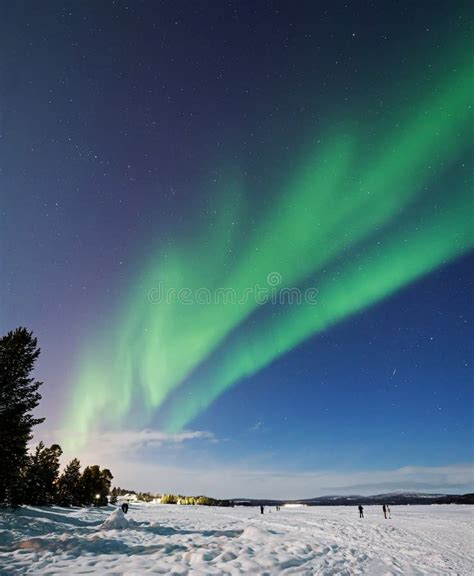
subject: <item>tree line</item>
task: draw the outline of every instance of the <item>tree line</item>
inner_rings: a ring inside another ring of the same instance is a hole
[[[153,494],[149,492],[137,492],[133,490],[129,490],[118,487],[113,487],[110,493],[110,503],[113,504],[117,503],[118,497],[133,495],[136,497],[137,501],[146,502],[151,502],[156,498]]]
[[[98,465],[88,466],[82,471],[80,462],[76,457],[69,462],[61,474],[60,467],[61,447],[56,443],[47,448],[41,441],[31,454],[28,449],[28,445],[32,438],[33,427],[43,422],[45,418],[35,418],[31,413],[39,404],[42,395],[37,391],[42,384],[31,376],[35,364],[40,354],[36,338],[25,328],[20,327],[0,338],[0,507],[15,507],[22,504],[45,506],[55,504],[63,506],[106,506],[113,477],[109,469],[101,469]]]
[[[161,498],[161,503],[166,504],[194,505],[217,506],[229,506],[233,507],[234,505],[231,500],[220,500],[205,496],[187,496],[171,494],[163,494]]]
[[[158,499],[163,504],[199,505],[216,506],[233,506],[233,502],[229,500],[221,500],[201,495],[202,496],[188,496],[166,493],[168,494],[155,494],[148,492],[137,492],[133,490],[129,490],[118,487],[114,487],[110,493],[110,503],[115,504],[120,497],[128,497],[132,495],[140,502],[152,502]]]

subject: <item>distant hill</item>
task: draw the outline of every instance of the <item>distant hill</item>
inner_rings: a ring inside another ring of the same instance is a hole
[[[343,496],[337,495],[322,496],[308,499],[290,500],[252,499],[237,498],[232,500],[236,505],[265,505],[270,506],[288,504],[303,504],[309,506],[340,506],[357,505],[361,504],[366,505],[388,504],[392,505],[427,504],[474,504],[474,493],[461,495],[457,494],[434,494],[414,492],[392,492],[390,493],[380,494],[368,496],[354,495]]]

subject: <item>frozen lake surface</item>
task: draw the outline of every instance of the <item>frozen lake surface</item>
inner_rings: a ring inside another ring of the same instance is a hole
[[[401,506],[392,508],[392,520],[384,520],[381,507],[365,506],[365,519],[359,519],[357,507],[315,507],[269,509],[261,516],[258,508],[221,508],[151,504],[147,505],[132,504],[126,518],[113,507],[99,509],[23,508],[15,512],[0,512],[0,574],[196,574],[208,575],[231,574],[263,575],[284,574],[301,574],[342,575],[369,574],[380,576],[393,574],[416,575],[458,574],[469,575],[474,573],[474,507],[462,505]]]

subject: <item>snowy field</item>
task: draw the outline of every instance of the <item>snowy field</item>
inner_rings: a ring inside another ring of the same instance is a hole
[[[393,574],[414,575],[460,574],[469,575],[474,573],[474,508],[465,505],[392,507],[392,520],[384,520],[380,507],[365,507],[365,519],[359,519],[357,509],[350,507],[283,508],[261,516],[257,508],[217,508],[163,505],[134,505],[126,517],[111,507],[100,509],[23,508],[14,513],[0,511],[0,574],[199,574],[239,574],[258,575],[289,574],[372,574],[378,576]]]

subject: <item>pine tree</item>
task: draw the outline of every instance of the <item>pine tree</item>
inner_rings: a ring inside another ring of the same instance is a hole
[[[81,466],[80,461],[75,457],[65,468],[63,472],[60,476],[57,483],[57,503],[61,506],[79,506],[82,504],[81,499]]]
[[[24,476],[25,488],[24,503],[39,506],[47,506],[52,504],[57,501],[57,486],[60,464],[59,459],[62,453],[62,449],[59,445],[55,444],[48,448],[44,446],[43,442],[40,442],[34,453],[30,458]]]
[[[22,502],[22,472],[28,460],[27,445],[32,437],[32,428],[43,421],[43,418],[34,418],[30,412],[37,407],[41,396],[37,390],[42,383],[29,376],[40,353],[36,338],[24,328],[18,328],[0,339],[0,494],[0,506],[15,506]]]
[[[108,501],[107,497],[110,491],[112,476],[110,470],[106,469],[101,470],[98,465],[93,465],[85,468],[81,478],[81,486],[82,502],[86,505],[102,506],[107,505]]]
[[[115,504],[117,503],[118,491],[118,490],[120,490],[115,487],[113,487],[110,493],[110,504]]]
[[[96,505],[100,506],[108,504],[108,497],[110,490],[113,477],[112,472],[108,469],[102,469],[100,473],[101,483],[101,491],[100,489],[101,497],[101,502],[99,503],[96,502]]]

